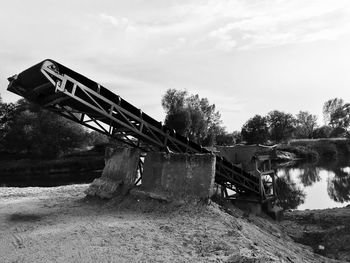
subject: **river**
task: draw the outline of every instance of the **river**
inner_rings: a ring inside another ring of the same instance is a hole
[[[350,204],[350,157],[347,157],[340,160],[326,161],[315,163],[309,163],[301,162],[288,167],[278,168],[277,173],[279,177],[285,178],[288,183],[300,190],[304,193],[304,202],[297,206],[297,210],[314,209],[323,209],[337,207],[343,207]]]

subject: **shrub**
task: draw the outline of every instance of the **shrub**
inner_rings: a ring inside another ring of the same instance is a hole
[[[321,159],[332,160],[334,160],[338,158],[338,151],[336,145],[333,143],[328,141],[322,140],[323,141],[319,141],[313,144],[311,147],[317,151]]]
[[[318,152],[313,149],[310,148],[305,146],[295,146],[287,145],[283,145],[278,147],[278,150],[290,152],[295,154],[298,158],[303,159],[310,160],[314,161],[319,159],[319,155]]]
[[[316,139],[319,138],[329,138],[332,131],[334,129],[328,126],[323,126],[318,128],[317,128],[313,131],[312,136],[312,137]]]

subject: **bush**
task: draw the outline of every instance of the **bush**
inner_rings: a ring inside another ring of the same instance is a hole
[[[317,152],[320,159],[329,160],[336,160],[342,156],[346,156],[350,154],[350,141],[344,138],[331,138],[327,139],[321,139],[299,140],[294,140],[290,142],[290,146],[294,147],[298,147],[302,146],[308,148],[312,151]]]
[[[318,153],[321,159],[331,160],[335,160],[338,158],[338,154],[337,147],[333,143],[325,141],[319,141],[319,142],[312,145],[312,148],[316,150]]]
[[[317,128],[313,131],[312,136],[314,139],[323,138],[329,138],[331,133],[332,133],[333,130],[334,129],[328,126],[323,126],[318,128]]]
[[[277,147],[277,149],[283,151],[294,153],[298,158],[308,160],[314,161],[319,159],[319,155],[318,152],[313,149],[310,148],[305,146],[296,146],[286,145],[282,145]]]
[[[346,133],[346,130],[344,128],[340,127],[337,127],[333,129],[330,134],[329,137],[332,138],[345,137]]]

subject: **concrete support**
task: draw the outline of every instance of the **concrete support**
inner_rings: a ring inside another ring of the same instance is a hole
[[[277,221],[281,221],[283,218],[283,209],[274,203],[275,202],[270,201],[266,201],[268,202],[264,203],[262,207],[264,212]]]
[[[214,192],[215,168],[216,159],[214,155],[210,154],[187,154],[151,152],[146,155],[144,166],[141,189],[146,192],[158,195],[167,200],[176,201],[183,201],[189,198],[203,199],[206,200],[211,197]]]
[[[234,146],[217,146],[217,149],[220,155],[224,157],[232,163],[241,165],[242,168],[247,171],[255,171],[256,165],[254,159],[257,155],[266,155],[271,156],[275,153],[272,147],[259,145],[236,145]]]
[[[89,196],[97,196],[101,198],[111,198],[115,195],[120,194],[125,194],[134,184],[136,178],[137,172],[137,168],[141,152],[136,148],[117,148],[112,151],[109,149],[106,150],[105,166],[101,177],[94,180],[89,187],[85,192]]]

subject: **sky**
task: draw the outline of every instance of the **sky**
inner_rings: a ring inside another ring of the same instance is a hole
[[[109,0],[55,0],[12,0],[0,2],[0,94],[5,102],[15,102],[19,97],[7,91],[8,78],[47,58],[53,59],[103,85],[159,121],[164,121],[165,113],[161,106],[161,99],[168,88],[184,90],[208,98],[210,103],[214,103],[219,111],[227,131],[240,130],[245,122],[256,114],[265,115],[273,109],[295,114],[301,110],[318,115],[319,123],[323,125],[322,108],[324,101],[338,97],[350,103],[350,0],[232,0],[228,1],[188,0]]]

